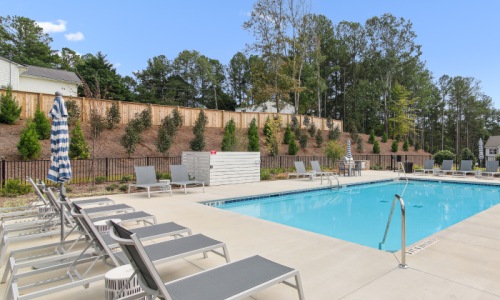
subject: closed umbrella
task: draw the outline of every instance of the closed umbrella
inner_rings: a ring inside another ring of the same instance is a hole
[[[71,166],[68,153],[69,147],[69,137],[67,120],[68,114],[61,92],[56,92],[53,106],[50,112],[50,115],[52,119],[51,134],[50,143],[51,141],[51,161],[47,179],[60,184],[60,196],[62,201],[65,201],[65,197],[64,182],[70,180],[72,176]],[[63,211],[64,207],[61,205],[60,212],[61,210],[61,239],[64,239],[64,216]]]
[[[347,140],[347,151],[346,158],[347,160],[351,160],[353,159],[351,149],[351,142],[349,138]]]
[[[479,156],[478,154],[479,162],[480,168],[482,164],[482,160],[484,159],[484,147],[483,142],[481,137],[478,144],[479,152]]]

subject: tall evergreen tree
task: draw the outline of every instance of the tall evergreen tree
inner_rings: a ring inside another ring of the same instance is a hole
[[[248,134],[247,132],[248,138],[248,151],[254,152],[255,151],[260,151],[259,137],[258,133],[258,129],[255,118],[253,118],[248,129]]]

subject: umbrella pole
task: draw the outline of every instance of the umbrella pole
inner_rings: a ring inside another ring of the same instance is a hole
[[[63,210],[65,209],[62,201],[66,201],[66,193],[63,182],[61,182],[60,185],[60,213],[61,227],[60,225],[61,231],[61,242],[63,242],[65,238],[65,231],[64,229],[65,219]]]

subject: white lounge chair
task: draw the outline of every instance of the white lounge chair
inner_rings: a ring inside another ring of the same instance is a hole
[[[292,176],[296,176],[298,179],[300,176],[304,177],[308,177],[312,180],[314,177],[316,173],[314,172],[307,172],[303,162],[301,161],[294,161],[296,172],[288,173],[288,179]]]
[[[499,165],[499,161],[495,161],[486,161],[486,169],[483,173],[482,171],[482,175],[490,178],[494,178],[495,175],[499,175],[500,173],[500,172],[498,172]]]
[[[149,296],[154,298],[184,300],[227,299],[244,299],[257,292],[279,283],[283,283],[296,289],[300,300],[304,298],[299,272],[296,270],[269,260],[259,256],[254,256],[211,269],[166,283],[163,282],[150,256],[136,235],[117,224],[112,223],[116,231],[111,231],[111,235],[120,245],[138,277],[140,285],[144,291],[136,296]],[[294,278],[295,283],[287,282],[290,278]]]
[[[128,191],[130,194],[130,188],[133,186],[147,189],[148,198],[150,198],[151,188],[156,187],[160,188],[160,191],[166,191],[170,192],[171,197],[172,196],[172,192],[170,184],[162,182],[158,182],[156,178],[156,174],[154,166],[134,166],[136,178],[136,183],[129,184]]]
[[[187,185],[199,185],[201,184],[203,188],[203,192],[205,192],[204,187],[204,182],[199,180],[193,180],[189,178],[189,175],[187,169],[185,165],[170,165],[171,176],[171,180],[170,184],[173,185],[183,186],[185,194],[187,193]]]
[[[452,176],[465,176],[468,174],[474,174],[475,172],[472,168],[472,160],[462,160],[461,163],[460,169],[453,172]]]
[[[326,172],[322,171],[321,167],[318,161],[311,161],[311,166],[316,176],[320,176],[321,180],[321,184],[322,184],[323,176],[329,177],[327,176],[334,176],[338,174],[335,172]]]
[[[434,160],[425,160],[423,169],[415,169],[414,172],[415,175],[420,174],[424,175],[428,173],[428,172],[430,173],[434,172]]]

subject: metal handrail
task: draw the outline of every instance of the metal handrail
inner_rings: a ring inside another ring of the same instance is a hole
[[[401,217],[402,225],[401,230],[402,234],[401,239],[401,261],[399,265],[399,267],[404,269],[408,268],[405,261],[406,247],[406,239],[405,210],[405,206],[403,198],[397,194],[395,194],[387,224],[383,239],[379,244],[379,248],[381,251],[382,247],[382,246],[385,242],[390,226],[391,221],[395,206],[396,200],[398,200],[400,204],[401,210]]]
[[[400,167],[398,169],[398,177],[401,171],[401,169],[403,173],[405,178],[406,182],[408,182],[408,178],[405,171],[404,167],[403,162],[399,162]]]
[[[338,175],[334,174],[335,175],[331,175],[336,179],[337,183],[337,189],[340,189],[340,185],[338,177]],[[328,175],[326,176],[328,180],[330,182],[330,186],[332,189],[333,185],[333,182],[330,177],[330,175]]]

